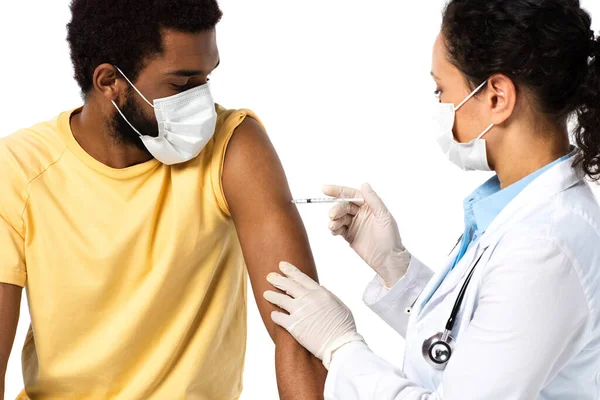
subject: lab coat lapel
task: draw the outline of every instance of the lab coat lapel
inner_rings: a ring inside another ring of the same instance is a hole
[[[457,265],[452,270],[447,272],[442,278],[443,280],[435,292],[428,301],[422,308],[417,315],[425,315],[431,308],[435,307],[439,299],[443,299],[447,295],[456,288],[456,287],[466,276],[476,259],[481,253],[479,244],[476,244],[469,248]],[[455,254],[449,258],[447,265],[447,269],[450,270],[450,269],[457,254]]]
[[[454,262],[459,250],[459,246],[455,245],[448,257],[444,267],[432,277],[424,289],[421,296],[417,300],[413,309],[413,315],[419,316],[424,309],[430,304],[434,297],[436,297],[439,290],[444,281],[452,269]],[[460,240],[456,244],[460,244]]]

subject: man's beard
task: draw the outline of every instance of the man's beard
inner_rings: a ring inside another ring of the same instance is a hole
[[[158,137],[158,125],[156,120],[149,118],[142,112],[140,107],[136,104],[134,91],[128,88],[125,99],[125,103],[120,108],[121,111],[128,120],[142,135]],[[151,154],[144,145],[140,137],[115,109],[115,112],[106,122],[110,134],[116,143],[136,147],[147,154],[151,156]]]

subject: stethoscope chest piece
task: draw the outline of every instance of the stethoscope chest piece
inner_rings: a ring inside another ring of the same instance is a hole
[[[447,323],[444,331],[436,334],[425,341],[422,346],[422,355],[426,362],[436,369],[443,370],[450,359],[453,351],[455,341],[451,334],[467,288],[475,269],[480,260],[487,249],[487,246],[476,260],[460,290]]]
[[[422,351],[423,358],[435,369],[443,370],[450,358],[454,349],[454,339],[450,336],[448,331],[442,333],[438,333],[423,342]]]

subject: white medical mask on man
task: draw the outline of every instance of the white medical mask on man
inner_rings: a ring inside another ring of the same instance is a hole
[[[140,96],[154,109],[158,125],[158,137],[141,134],[127,119],[114,101],[112,103],[121,116],[138,135],[149,152],[160,162],[167,165],[171,165],[186,162],[198,156],[213,136],[215,131],[217,116],[215,105],[208,83],[167,98],[155,99],[152,104],[134,85],[119,68],[115,67]]]
[[[478,87],[457,106],[455,108],[454,104],[437,102],[434,111],[434,120],[437,124],[437,141],[440,147],[448,159],[462,169],[466,171],[471,171],[475,170],[484,171],[491,171],[487,158],[486,141],[481,138],[495,126],[491,123],[478,137],[466,143],[457,142],[454,137],[453,130],[456,114],[458,110],[487,84],[487,81]]]

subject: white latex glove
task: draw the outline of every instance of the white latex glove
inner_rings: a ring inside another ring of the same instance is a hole
[[[324,366],[328,369],[334,352],[347,343],[365,340],[357,333],[355,322],[351,312],[336,296],[289,263],[281,262],[280,269],[286,276],[275,273],[268,274],[267,280],[275,287],[287,293],[287,295],[272,291],[265,292],[264,296],[266,300],[288,312],[290,314],[274,311],[271,315],[272,320],[278,325],[285,329],[304,347],[323,362]]]
[[[352,203],[338,203],[331,210],[329,214],[330,219],[329,228],[333,234],[342,236],[356,253],[377,273],[386,287],[391,288],[405,275],[411,258],[410,254],[403,246],[397,224],[380,197],[373,190],[370,185],[364,184],[360,190],[345,187],[328,185],[322,189],[326,195],[338,198],[363,198],[365,202],[360,205]]]

